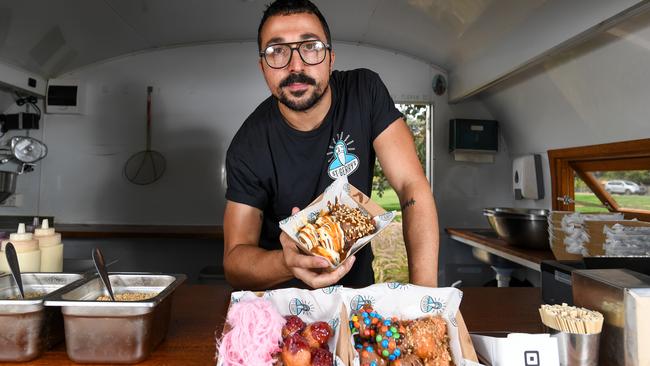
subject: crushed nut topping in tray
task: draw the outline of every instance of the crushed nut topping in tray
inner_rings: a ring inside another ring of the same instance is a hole
[[[156,296],[156,293],[125,293],[121,294],[115,294],[115,301],[142,301],[150,299]],[[95,300],[98,301],[112,301],[108,295],[102,295]]]

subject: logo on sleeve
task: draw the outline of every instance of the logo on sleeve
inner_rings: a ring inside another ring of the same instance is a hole
[[[349,152],[355,150],[355,148],[351,146],[354,140],[347,141],[351,135],[347,135],[344,140],[342,131],[335,139],[331,139],[333,144],[329,146],[330,151],[327,153],[329,165],[328,168],[328,174],[332,179],[336,179],[340,177],[349,175],[356,171],[359,166],[359,157]]]

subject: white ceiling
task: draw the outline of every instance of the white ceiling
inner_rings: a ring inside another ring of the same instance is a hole
[[[95,62],[143,50],[203,42],[255,41],[259,21],[266,4],[272,0],[0,0],[0,61],[18,66],[45,78],[50,78]],[[494,48],[510,36],[528,32],[527,22],[539,22],[540,12],[550,26],[554,25],[554,14],[545,15],[541,8],[564,8],[564,0],[315,0],[330,24],[335,47],[341,41],[366,44],[400,52],[450,70],[475,58],[482,58],[485,51]],[[578,15],[589,8],[602,7],[612,0],[590,0],[586,1],[574,1],[567,11]],[[617,0],[627,4],[633,0]]]
[[[255,40],[258,24],[268,0],[0,0],[0,59],[45,77],[52,77],[94,62],[147,49],[202,42],[223,42]],[[316,2],[328,20],[335,41],[357,42],[393,50],[419,58],[447,69],[492,43],[515,25],[525,21],[528,14],[546,0],[322,0]]]

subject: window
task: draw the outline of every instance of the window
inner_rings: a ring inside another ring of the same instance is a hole
[[[426,176],[432,183],[432,161],[433,163],[431,140],[432,114],[432,105],[428,104],[398,104],[395,105],[400,112],[406,117],[406,122],[410,129],[413,135],[416,147],[417,154]],[[374,170],[372,198],[375,201],[386,210],[393,210],[398,211],[397,221],[401,221],[401,213],[399,199],[396,193],[391,187],[385,177],[378,160]]]
[[[401,213],[400,203],[396,193],[387,182],[378,160],[375,165],[373,184],[372,199],[386,210],[394,210],[398,212],[395,222],[391,223],[383,232],[372,241],[372,247],[374,254],[374,258],[372,266],[375,273],[375,282],[400,282],[405,283],[409,281],[408,261],[402,234]],[[433,107],[429,104],[396,104],[397,109],[404,114],[406,121],[414,137],[417,154],[427,177],[431,183],[433,160],[431,138]]]
[[[591,189],[578,175],[574,173],[574,204],[576,212],[586,212],[590,213],[599,212],[609,212],[608,208],[603,204]]]
[[[638,140],[548,151],[551,172],[553,200],[553,209],[574,211],[593,212],[611,211],[624,213],[626,217],[650,221],[650,196],[647,191],[650,184],[650,139]]]

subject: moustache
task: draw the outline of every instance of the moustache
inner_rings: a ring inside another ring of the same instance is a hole
[[[310,85],[316,85],[316,80],[303,73],[299,73],[297,74],[291,74],[280,83],[280,87],[286,87],[294,83],[302,83]]]

